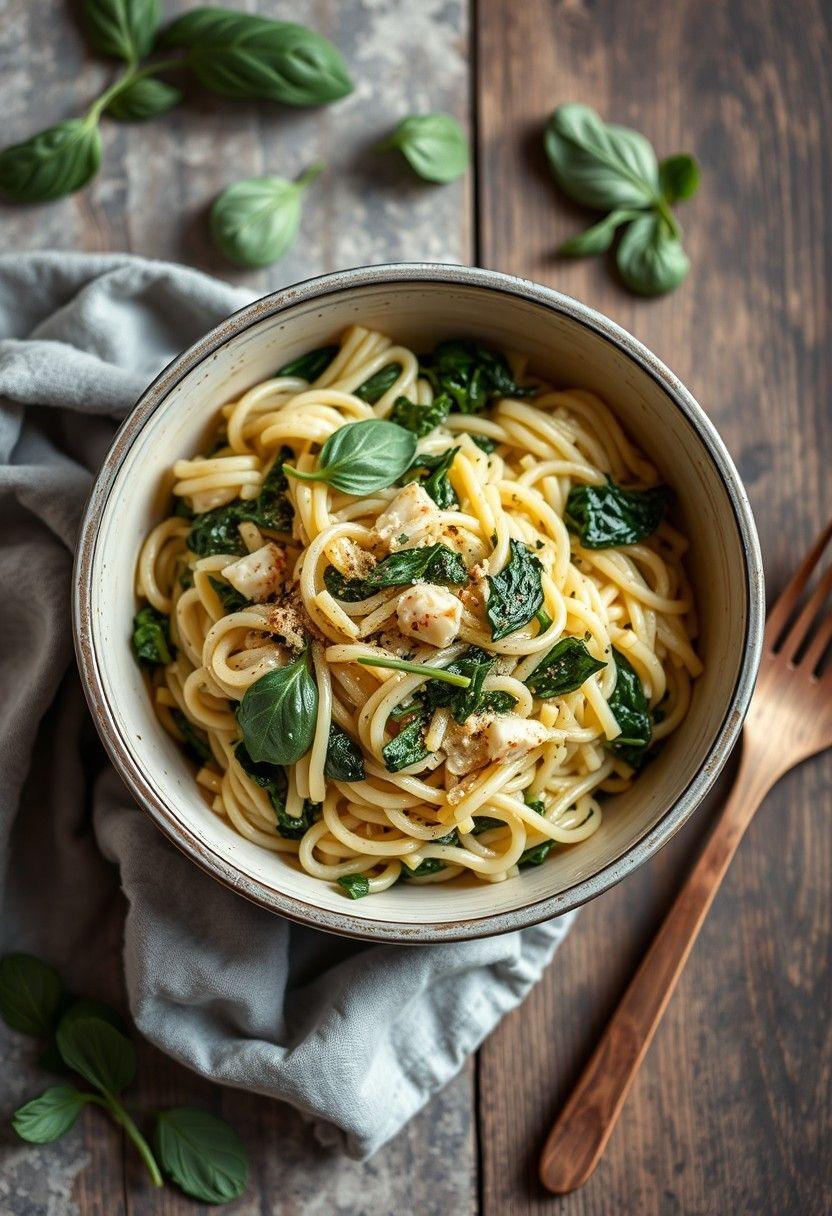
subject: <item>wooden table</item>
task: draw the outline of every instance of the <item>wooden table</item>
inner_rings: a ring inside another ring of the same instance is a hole
[[[832,279],[830,8],[820,0],[595,0],[373,0],[255,0],[244,7],[313,24],[342,46],[359,88],[338,106],[298,113],[201,97],[149,126],[107,127],[104,171],[86,191],[50,207],[0,209],[3,249],[123,250],[186,262],[264,292],[332,268],[397,259],[471,261],[547,282],[600,308],[650,346],[682,377],[719,427],[740,467],[756,511],[772,595],[829,512],[832,458],[830,286]],[[289,1107],[209,1086],[146,1048],[142,1097],[152,1103],[195,1100],[221,1112],[238,1126],[251,1151],[254,1181],[234,1216],[360,1215],[485,1216],[648,1214],[821,1214],[832,1204],[830,1146],[830,763],[808,763],[781,784],[754,823],[716,903],[598,1172],[582,1192],[558,1201],[544,1195],[535,1179],[541,1140],[662,915],[707,823],[707,807],[650,865],[587,908],[543,981],[448,1087],[391,1143],[363,1166],[320,1151]],[[601,259],[565,264],[552,251],[589,219],[555,190],[541,150],[541,126],[555,103],[579,99],[648,134],[661,154],[692,150],[703,164],[703,188],[683,214],[693,269],[685,286],[667,299],[645,302],[622,292]],[[116,1133],[92,1113],[67,1141],[39,1150],[1,1133],[0,1211],[11,1216],[169,1216],[198,1210],[171,1191],[153,1193]],[[18,139],[81,108],[107,76],[107,66],[89,57],[66,6],[46,0],[0,0],[0,62],[6,139]],[[205,207],[228,180],[262,172],[293,174],[322,156],[330,167],[310,194],[294,251],[266,273],[236,274],[209,246]],[[432,189],[368,150],[373,141],[406,111],[454,111],[471,130],[475,165],[461,184]],[[8,1038],[2,1111],[7,1111],[36,1085],[19,1043]],[[119,985],[118,942],[113,942],[108,974]],[[164,0],[167,13],[190,7],[182,0]]]

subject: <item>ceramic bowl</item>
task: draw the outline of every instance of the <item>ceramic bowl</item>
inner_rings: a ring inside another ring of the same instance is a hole
[[[173,843],[212,876],[269,910],[326,930],[372,940],[425,942],[479,937],[539,923],[597,896],[651,857],[691,815],[713,783],[738,737],[752,691],[760,654],[764,601],[759,545],[746,493],[725,447],[704,412],[677,378],[646,348],[600,313],[551,289],[490,271],[441,265],[407,264],[358,269],[317,278],[265,297],[233,315],[168,366],[145,392],[119,432],[96,481],[81,529],[75,574],[74,627],[80,669],[93,715],[112,760],[134,795]],[[426,349],[441,337],[468,336],[528,354],[531,368],[559,386],[584,386],[602,395],[674,489],[681,525],[691,540],[689,571],[698,601],[704,674],[696,683],[690,711],[682,725],[627,793],[605,801],[603,825],[588,841],[552,854],[546,863],[499,884],[396,885],[375,897],[352,903],[338,886],[319,881],[239,836],[203,803],[186,760],[156,719],[129,647],[136,555],[149,528],[167,511],[161,488],[172,461],[198,451],[220,406],[288,360],[326,342],[355,322],[381,330],[414,349]]]

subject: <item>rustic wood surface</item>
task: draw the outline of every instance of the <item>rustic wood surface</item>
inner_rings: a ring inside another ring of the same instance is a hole
[[[183,109],[144,127],[107,127],[104,171],[86,191],[58,204],[30,209],[0,206],[3,249],[125,250],[183,261],[263,291],[330,268],[401,258],[472,261],[545,281],[596,306],[634,332],[678,372],[716,422],[739,464],[757,514],[772,597],[831,508],[829,470],[832,465],[830,284],[832,280],[830,10],[821,0],[679,0],[668,6],[645,0],[423,0],[239,1],[241,7],[312,24],[342,46],[359,86],[336,107],[297,113],[194,96]],[[724,884],[596,1174],[581,1192],[556,1201],[535,1180],[541,1143],[685,872],[717,798],[651,864],[587,908],[541,984],[490,1038],[473,1064],[369,1164],[359,1165],[319,1151],[289,1108],[211,1086],[143,1047],[142,1101],[200,1101],[232,1119],[252,1152],[253,1186],[229,1211],[235,1216],[351,1213],[487,1216],[650,1214],[819,1216],[832,1206],[830,1144],[830,765],[828,756],[789,775],[758,814]],[[681,290],[661,301],[634,300],[616,285],[601,260],[563,264],[553,250],[590,217],[557,195],[540,150],[541,125],[554,104],[580,99],[648,134],[661,154],[689,149],[704,166],[703,188],[682,213],[693,270]],[[176,1216],[208,1209],[147,1187],[119,1136],[91,1111],[70,1138],[40,1150],[0,1129],[0,1212],[13,1216]],[[67,5],[55,0],[0,0],[0,81],[6,142],[78,111],[109,76],[106,65],[87,54]],[[227,180],[259,172],[295,173],[319,157],[331,166],[309,194],[300,239],[281,264],[253,275],[234,272],[206,239],[206,207]],[[403,113],[427,108],[451,110],[474,127],[477,165],[462,183],[439,189],[422,186],[394,162],[376,160],[366,148]],[[43,1084],[18,1036],[0,1037],[0,1114]],[[117,940],[102,961],[114,995],[120,988]],[[168,14],[193,5],[164,0]]]

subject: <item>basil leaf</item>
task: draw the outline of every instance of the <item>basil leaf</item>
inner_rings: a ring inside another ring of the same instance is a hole
[[[621,729],[621,735],[606,744],[607,748],[636,770],[645,762],[647,749],[652,739],[652,723],[647,700],[641,680],[628,660],[619,650],[612,649],[617,671],[616,683],[608,702],[609,707]]]
[[[105,113],[117,121],[128,122],[144,121],[164,114],[181,102],[183,95],[180,90],[166,83],[150,77],[145,77],[128,83],[114,95],[105,107]]]
[[[690,198],[695,194],[699,186],[700,174],[698,165],[694,158],[688,154],[677,154],[665,159],[659,166],[659,179],[662,192],[668,202],[672,203]]]
[[[460,554],[440,543],[420,548],[401,550],[390,554],[375,566],[365,579],[348,579],[330,566],[324,571],[324,582],[327,589],[335,598],[348,602],[356,602],[368,598],[384,587],[411,585],[418,581],[447,586],[464,584],[468,578],[468,573]]]
[[[562,696],[579,688],[592,674],[603,669],[607,665],[591,656],[583,641],[572,637],[560,639],[548,652],[524,682],[536,697],[545,698]]]
[[[295,764],[311,747],[314,737],[318,707],[318,688],[311,670],[308,652],[304,651],[294,662],[266,674],[247,689],[236,712],[247,752],[254,761],[278,765]]]
[[[618,209],[611,212],[602,220],[585,231],[567,240],[558,250],[560,254],[570,256],[587,256],[598,255],[607,251],[611,245],[618,227],[640,215],[638,211]]]
[[[429,755],[424,743],[425,719],[420,716],[401,729],[398,735],[381,748],[386,768],[391,772],[397,772],[406,767],[425,759]]]
[[[354,390],[354,394],[369,405],[375,405],[382,397],[400,378],[402,370],[400,364],[392,363],[384,366],[371,376]]]
[[[151,666],[166,665],[172,661],[174,650],[171,643],[169,629],[169,617],[159,612],[151,605],[146,605],[135,614],[133,621],[132,646],[135,659],[141,665]]]
[[[82,1094],[73,1085],[61,1084],[49,1088],[42,1094],[16,1110],[12,1117],[12,1127],[21,1138],[32,1143],[49,1143],[55,1141],[71,1129],[84,1105],[90,1100],[90,1095]]]
[[[369,419],[343,425],[327,439],[318,457],[318,469],[313,472],[302,472],[291,466],[284,466],[286,473],[302,480],[325,482],[341,492],[357,496],[368,494],[391,485],[409,468],[416,450],[416,437],[394,423],[378,419]]]
[[[161,16],[160,0],[84,0],[82,10],[85,32],[92,47],[104,55],[122,59],[132,63],[150,53]]]
[[[458,122],[452,116],[442,113],[434,113],[426,115],[411,115],[400,121],[390,137],[377,144],[375,150],[381,152],[397,149],[403,154],[415,172],[424,179],[439,183],[447,183],[459,177],[467,168],[469,156],[467,140]]]
[[[443,670],[468,677],[471,682],[466,689],[460,689],[435,679],[429,681],[424,690],[424,704],[430,714],[437,708],[450,708],[454,719],[462,725],[470,715],[488,711],[507,712],[517,703],[514,698],[503,692],[484,692],[483,685],[486,677],[493,669],[498,658],[477,647],[471,647]]]
[[[650,143],[639,133],[628,128],[604,123],[595,111],[581,104],[571,103],[558,107],[551,116],[545,132],[545,149],[558,184],[571,198],[587,206],[605,210],[619,208],[642,208],[653,205],[659,194],[659,177],[656,156]]]
[[[0,152],[0,191],[16,202],[42,202],[60,198],[83,187],[97,172],[101,159],[101,141],[97,125],[86,119],[70,119],[43,131],[23,142],[9,147]]]
[[[319,378],[338,354],[340,347],[336,344],[315,349],[283,365],[274,373],[274,377],[289,376],[301,378],[311,383]]]
[[[4,956],[0,961],[0,1015],[9,1027],[32,1037],[44,1039],[50,1036],[57,1021],[63,994],[63,986],[57,972],[52,967],[33,956],[18,952]]]
[[[62,1018],[57,1030],[56,1040],[59,1051],[66,1065],[104,1093],[117,1094],[131,1083],[135,1074],[135,1053],[132,1043],[119,1031],[100,1017],[78,1017]]]
[[[212,236],[216,245],[230,260],[244,267],[258,267],[267,265],[279,259],[293,243],[300,223],[302,194],[325,167],[320,163],[312,166],[295,181],[273,176],[246,179],[230,185],[218,197],[211,208],[210,223]]]
[[[548,840],[525,850],[521,855],[518,861],[518,866],[523,867],[540,865],[545,861],[554,846],[555,841]]]
[[[499,397],[527,397],[537,392],[536,387],[522,387],[514,381],[505,357],[500,353],[468,340],[450,340],[439,344],[429,356],[423,356],[420,361],[420,374],[430,382],[436,394],[446,394],[452,402],[451,409],[465,414],[480,411]]]
[[[287,482],[281,462],[291,455],[291,449],[285,447],[264,478],[259,495],[254,500],[240,501],[199,514],[193,518],[193,524],[187,539],[188,548],[200,557],[218,554],[244,556],[248,551],[239,533],[239,522],[252,522],[262,529],[281,532],[291,531],[293,514],[291,504],[286,496]]]
[[[364,757],[360,747],[339,725],[331,722],[324,771],[325,778],[346,782],[364,781],[366,775]]]
[[[669,495],[667,487],[661,486],[644,491],[625,490],[609,479],[604,485],[582,485],[571,488],[566,502],[565,519],[570,530],[577,533],[582,547],[589,549],[602,549],[638,543],[653,534],[661,523],[668,503]]]
[[[163,1170],[188,1196],[207,1203],[222,1204],[239,1197],[245,1189],[248,1179],[249,1167],[246,1152],[236,1132],[230,1125],[208,1112],[185,1107],[162,1110],[157,1116],[153,1143]]]
[[[616,250],[616,266],[625,285],[638,294],[652,296],[666,293],[676,288],[685,278],[691,265],[678,238],[671,230],[665,218],[657,213],[651,213],[632,222],[626,230]]]
[[[184,737],[183,747],[185,752],[193,762],[200,766],[208,762],[213,758],[207,734],[194,725],[180,709],[172,709],[171,715],[176,725]]]
[[[429,404],[423,405],[412,402],[405,396],[400,396],[395,400],[389,419],[420,438],[425,437],[444,422],[450,410],[452,402],[448,394],[441,393]]]
[[[196,8],[175,19],[163,32],[162,45],[185,47],[187,62],[203,85],[215,93],[242,99],[260,99],[295,106],[317,105],[339,99],[353,90],[353,85],[339,51],[323,36],[299,25],[221,8]]]
[[[486,606],[486,613],[492,629],[492,640],[497,641],[506,637],[533,619],[543,602],[543,593],[541,583],[541,563],[522,542],[513,539],[509,541],[510,553],[509,561],[500,573],[488,577],[489,594]]]
[[[368,878],[365,874],[356,873],[339,876],[336,881],[349,895],[353,899],[359,899],[369,895],[370,891]]]

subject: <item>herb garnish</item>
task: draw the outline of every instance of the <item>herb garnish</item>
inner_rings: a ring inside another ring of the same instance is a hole
[[[291,247],[300,226],[302,195],[325,168],[321,162],[311,166],[293,181],[277,176],[252,177],[233,183],[224,189],[215,200],[210,213],[211,234],[216,245],[229,260],[243,267],[261,267],[276,261]]]
[[[456,586],[465,583],[468,578],[468,573],[460,554],[439,542],[430,546],[396,551],[379,562],[364,579],[347,578],[330,565],[324,572],[324,584],[331,595],[346,602],[358,602],[368,598],[386,587],[411,585],[420,580],[437,585]]]
[[[311,667],[310,653],[306,649],[295,661],[265,674],[247,689],[236,712],[248,755],[256,762],[264,762],[275,765],[295,764],[311,747],[314,738],[318,708],[318,689]]]
[[[573,103],[559,106],[551,116],[545,134],[546,151],[556,180],[567,195],[586,206],[609,212],[605,218],[585,232],[567,241],[561,248],[561,253],[577,256],[601,254],[608,250],[619,227],[627,225],[616,252],[616,264],[622,279],[630,289],[640,294],[655,295],[672,290],[684,280],[690,266],[681,244],[681,229],[671,209],[671,204],[693,196],[699,184],[699,169],[693,157],[678,153],[659,164],[652,146],[640,133],[625,127],[603,123],[595,111],[583,105]]]
[[[559,697],[576,690],[594,673],[604,668],[606,664],[591,655],[583,641],[572,637],[560,639],[548,652],[524,681],[535,696],[542,698]]]
[[[188,1107],[142,1113],[155,1121],[155,1153],[138,1125],[132,1105],[129,1113],[120,1095],[133,1081],[137,1064],[133,1044],[121,1031],[122,1021],[117,1012],[100,1002],[69,998],[56,971],[33,956],[17,953],[0,959],[0,1014],[10,1027],[50,1044],[40,1056],[41,1065],[75,1073],[93,1088],[90,1092],[67,1082],[52,1086],[19,1108],[12,1117],[12,1127],[23,1140],[40,1144],[55,1141],[71,1129],[85,1105],[94,1105],[105,1110],[131,1141],[144,1162],[154,1186],[163,1185],[163,1172],[192,1198],[215,1204],[229,1201],[241,1195],[247,1182],[248,1164],[244,1148],[232,1127],[214,1116]]]
[[[308,472],[302,472],[287,463],[283,467],[286,473],[299,480],[323,482],[344,493],[359,496],[390,486],[405,472],[412,462],[416,447],[416,437],[394,423],[378,419],[368,419],[340,426],[325,442],[318,457],[318,469]]]
[[[666,487],[660,486],[643,491],[625,490],[609,479],[602,485],[583,485],[572,487],[567,498],[565,516],[568,527],[578,534],[581,545],[588,549],[601,549],[636,544],[653,534],[660,525],[669,500],[669,493]]]
[[[493,641],[501,640],[532,620],[544,602],[541,581],[542,566],[538,558],[521,542],[512,538],[509,542],[510,552],[509,561],[500,573],[488,577],[489,594],[486,606],[486,614],[491,625]]]
[[[466,169],[468,162],[468,142],[457,120],[446,113],[437,112],[425,115],[411,115],[401,120],[391,135],[375,146],[375,151],[400,150],[418,176],[433,182],[447,183],[459,177]]]
[[[352,899],[359,899],[369,895],[370,891],[368,875],[358,873],[342,875],[336,879],[337,884],[343,888]]]
[[[426,664],[391,658],[384,656],[360,656],[356,661],[361,665],[378,667],[431,677],[433,681],[441,681],[459,688],[468,688],[471,683],[471,677],[465,673],[454,671],[452,663],[448,668],[441,668]]]
[[[165,665],[171,662],[176,649],[172,646],[169,628],[170,622],[168,617],[148,604],[142,608],[135,614],[133,622],[132,645],[134,656],[140,665],[149,666]]]
[[[315,349],[283,365],[274,373],[274,377],[291,376],[303,379],[310,383],[318,379],[329,366],[339,352],[340,347],[335,344]]]

